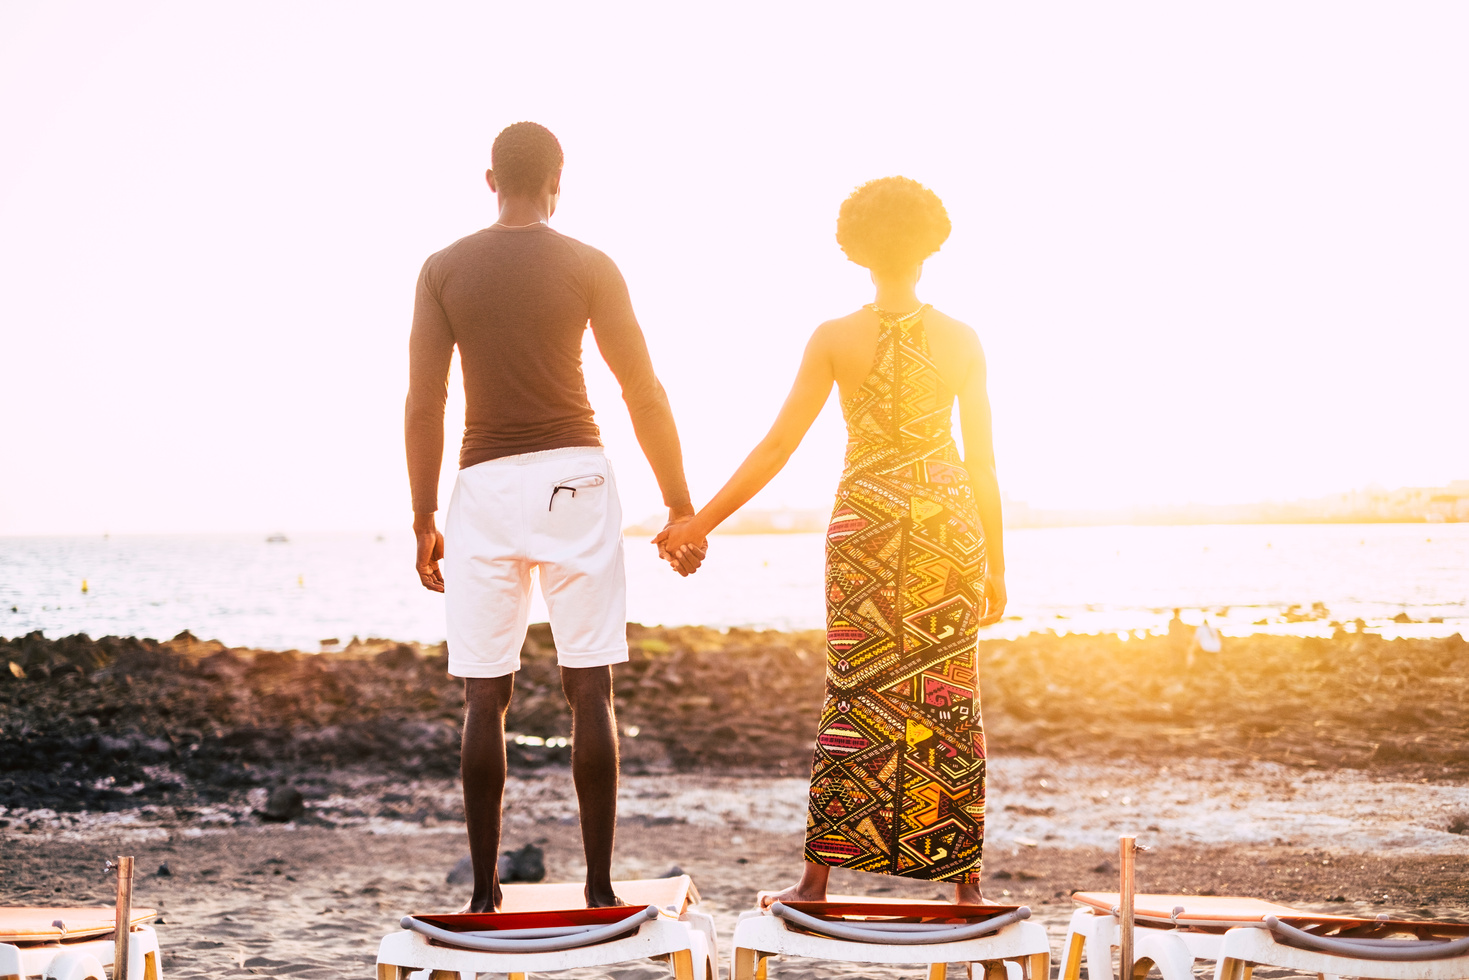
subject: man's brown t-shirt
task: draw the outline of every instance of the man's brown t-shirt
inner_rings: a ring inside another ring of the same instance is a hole
[[[443,418],[452,349],[459,347],[466,397],[466,425],[460,457],[460,468],[501,457],[574,446],[602,445],[587,396],[581,362],[583,334],[589,321],[600,351],[620,383],[639,440],[654,469],[667,507],[689,504],[678,438],[664,390],[656,377],[621,274],[610,258],[600,251],[540,224],[527,228],[492,226],[464,238],[428,258],[418,280],[410,346],[410,385],[404,420],[414,513],[427,514],[437,510],[437,487],[443,449]]]

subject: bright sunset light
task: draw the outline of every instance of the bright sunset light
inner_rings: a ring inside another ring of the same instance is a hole
[[[560,135],[567,157],[558,229],[599,246],[620,264],[680,425],[695,499],[711,495],[772,420],[811,329],[866,302],[867,277],[834,247],[836,205],[862,180],[900,172],[937,189],[953,217],[954,235],[928,265],[919,295],[977,329],[989,358],[1001,487],[1011,499],[1061,508],[1289,499],[1369,486],[1440,486],[1469,474],[1460,377],[1469,352],[1463,289],[1469,145],[1461,125],[1465,12],[1454,6],[1239,5],[1215,11],[1150,4],[1070,9],[917,6],[895,20],[874,7],[789,5],[623,9],[586,5],[557,18],[545,49],[489,41],[541,23],[533,7],[435,7],[423,14],[319,5],[256,6],[247,14],[202,4],[13,4],[0,13],[0,115],[11,138],[0,168],[0,322],[5,352],[3,471],[0,533],[356,529],[407,527],[400,417],[414,280],[425,255],[495,219],[482,176],[495,132],[519,118],[539,119]],[[605,366],[589,351],[588,382],[631,521],[657,510],[657,493]],[[760,504],[829,508],[843,437],[833,404]],[[897,51],[923,51],[921,72],[853,58],[880,38]]]
[[[1469,975],[1469,7],[1451,0],[730,2],[0,0],[0,980],[915,980],[1455,980]]]

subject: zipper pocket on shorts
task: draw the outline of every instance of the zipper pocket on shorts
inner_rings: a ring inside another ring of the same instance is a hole
[[[552,510],[557,493],[561,491],[569,491],[574,498],[578,489],[589,489],[603,485],[605,481],[605,477],[599,474],[591,474],[566,479],[559,482],[552,488],[548,505],[548,511]]]

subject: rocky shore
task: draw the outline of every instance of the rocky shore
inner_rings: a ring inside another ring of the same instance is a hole
[[[15,905],[108,904],[102,861],[123,853],[138,858],[135,902],[162,910],[163,971],[175,980],[268,976],[305,980],[372,971],[372,947],[407,911],[458,909],[467,897],[462,791],[455,776],[463,687],[446,675],[444,649],[383,641],[360,642],[335,655],[231,649],[184,634],[171,640],[32,636],[0,643],[0,902]],[[1171,893],[1249,894],[1317,911],[1443,919],[1469,918],[1469,758],[1469,645],[1460,640],[1404,641],[1355,634],[1324,641],[1261,636],[1227,641],[1220,656],[1188,658],[1166,639],[1038,635],[979,647],[989,747],[984,889],[991,901],[1027,904],[1059,943],[1077,889],[1115,889],[1117,835],[1138,834],[1151,848],[1138,861],[1140,888]],[[693,875],[724,937],[759,889],[789,885],[800,866],[811,737],[824,683],[822,635],[631,627],[632,660],[615,671],[624,760],[614,878],[644,878],[681,870]],[[504,849],[538,848],[549,880],[577,881],[585,872],[564,736],[570,732],[547,628],[532,628],[511,713]],[[946,889],[931,883],[836,870],[832,888],[847,893],[941,899]],[[778,967],[787,980],[850,980],[848,965],[791,959]],[[657,963],[619,969],[618,976],[652,980],[667,970]],[[871,980],[902,980],[911,967],[865,967]]]
[[[189,805],[240,801],[305,774],[360,773],[415,779],[453,776],[457,772],[462,683],[447,676],[444,648],[379,640],[355,642],[340,654],[236,650],[185,633],[171,640],[30,636],[0,641],[0,807],[103,811],[150,804]],[[1344,767],[1417,779],[1461,779],[1469,774],[1469,644],[1461,638],[1389,641],[1370,634],[1341,634],[1332,639],[1259,636],[1226,640],[1223,653],[1187,659],[1165,638],[1039,634],[979,644],[983,707],[991,754],[1153,760],[1209,758],[1316,768]],[[626,769],[631,775],[684,772],[804,777],[823,691],[823,634],[643,627],[630,625],[631,660],[616,668],[616,702]],[[570,718],[559,688],[551,632],[543,625],[531,627],[509,717],[511,765],[523,773],[566,762]]]

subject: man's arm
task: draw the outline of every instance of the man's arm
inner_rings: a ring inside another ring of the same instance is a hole
[[[635,318],[625,282],[614,264],[599,253],[600,262],[596,268],[591,316],[591,328],[601,354],[620,384],[637,439],[654,472],[672,523],[688,519],[694,514],[683,468],[681,445],[668,398],[654,371],[644,336]]]
[[[429,266],[426,262],[418,280],[409,346],[410,382],[405,408],[405,443],[414,517],[413,525],[417,539],[416,569],[424,586],[433,591],[444,592],[444,585],[438,564],[443,552],[443,540],[435,525],[438,485],[444,445],[444,419],[448,379],[454,346],[454,338],[444,311],[429,284]]]

